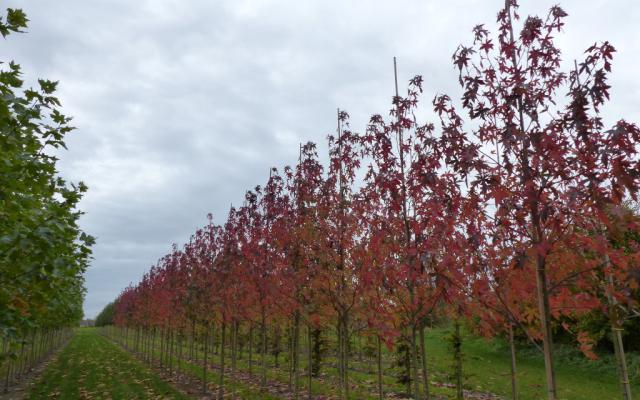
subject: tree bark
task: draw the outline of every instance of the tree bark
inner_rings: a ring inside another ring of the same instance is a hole
[[[253,357],[253,323],[250,323],[249,334],[249,342],[248,367],[249,377],[252,377]]]
[[[420,323],[419,333],[420,347],[422,363],[422,377],[424,389],[424,400],[430,400],[429,380],[428,365],[426,355],[426,348],[424,330],[424,321]]]
[[[513,325],[510,321],[509,326],[509,341],[511,357],[511,374],[512,396],[513,400],[518,400],[517,377],[516,352],[513,329]]]
[[[225,362],[225,346],[226,326],[226,322],[224,321],[222,322],[221,337],[220,360],[220,382],[218,396],[219,400],[224,398],[224,384]]]
[[[454,348],[455,370],[456,400],[464,400],[463,383],[462,356],[462,339],[460,329],[460,323],[457,317],[454,323],[454,333],[453,344]]]
[[[208,358],[207,359],[208,352],[208,339],[209,333],[208,324],[205,324],[204,344],[203,353],[203,370],[202,391],[203,393],[207,393],[207,378]]]
[[[237,349],[238,322],[234,320],[232,323],[231,342],[231,377],[230,375],[231,393],[232,399],[235,400],[236,398],[236,390],[235,379],[236,371]]]
[[[171,329],[170,328],[169,339],[169,376],[171,376],[173,371],[173,361],[175,349],[175,330]]]
[[[411,328],[411,335],[410,340],[411,350],[411,358],[413,381],[413,396],[415,400],[420,400],[420,394],[418,372],[418,361],[416,339],[416,323],[412,321]]]
[[[553,362],[553,348],[551,327],[550,318],[550,310],[548,288],[546,276],[546,261],[542,255],[537,255],[537,262],[536,276],[537,284],[538,306],[540,315],[541,325],[543,336],[543,351],[545,363],[545,371],[547,383],[548,400],[556,400],[556,391],[555,370]]]
[[[376,336],[377,340],[377,363],[378,385],[378,394],[379,400],[383,400],[384,396],[383,392],[382,371],[382,347],[381,340],[379,336]]]
[[[308,399],[311,400],[312,398],[312,330],[311,325],[308,325],[307,343],[307,350],[308,370],[307,369],[308,376]]]
[[[266,361],[267,345],[266,322],[266,318],[264,310],[262,310],[261,321],[261,348],[262,346],[261,353],[261,390],[263,393],[266,389]]]
[[[611,293],[607,292],[607,296],[609,308],[609,317],[611,326],[612,340],[613,342],[621,388],[623,396],[623,400],[632,400],[631,390],[624,347],[622,337],[622,320],[616,299],[612,295]],[[613,277],[609,274],[607,278],[609,282],[609,284],[613,286]],[[605,256],[605,261],[608,267],[610,265],[610,261],[608,255]]]
[[[300,315],[298,311],[296,311],[294,316],[293,339],[293,358],[292,362],[293,366],[294,384],[294,400],[298,400],[299,398],[300,379],[299,368],[299,361],[300,357],[299,353],[300,319]]]
[[[627,367],[626,359],[622,337],[622,329],[617,323],[612,323],[612,337],[614,344],[614,348],[618,366],[618,370],[620,378],[620,382],[624,400],[632,400],[631,390]]]
[[[190,342],[189,355],[190,359],[192,359],[193,361],[194,355],[194,348],[195,328],[195,320],[192,320],[191,331]]]
[[[160,332],[160,367],[161,369],[164,365],[164,338],[166,333],[166,329],[161,327]],[[125,337],[126,337],[126,333],[125,332]],[[125,338],[125,343],[126,341],[126,339]]]

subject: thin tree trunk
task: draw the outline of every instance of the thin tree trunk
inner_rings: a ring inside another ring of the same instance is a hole
[[[8,393],[9,384],[10,378],[13,362],[11,359],[8,360],[5,378],[4,393]]]
[[[344,312],[343,333],[343,343],[344,341],[343,350],[344,354],[343,361],[344,387],[345,399],[349,400],[349,378],[348,374],[349,362],[349,330],[348,326],[349,322],[349,317],[348,312]]]
[[[289,338],[288,343],[288,348],[289,354],[288,356],[289,370],[288,391],[292,391],[293,382],[294,368],[294,334],[293,334],[295,322],[292,322],[288,329],[289,334],[288,337]]]
[[[177,374],[178,379],[181,375],[181,365],[183,353],[183,332],[182,327],[178,333],[178,350],[176,366]]]
[[[25,370],[26,361],[25,358],[25,343],[23,342],[21,343],[20,358],[20,364],[18,369],[18,377],[22,376],[24,374]]]
[[[164,356],[164,351],[165,333],[165,329],[163,328],[161,328],[160,343],[160,368],[164,367],[163,366]],[[126,337],[126,332],[125,335]]]
[[[510,321],[509,326],[509,341],[511,356],[511,374],[512,396],[513,400],[518,400],[517,377],[516,352],[514,336],[513,325]]]
[[[148,363],[153,364],[154,359],[153,354],[155,352],[156,348],[156,328],[154,325],[153,330],[151,333],[151,361]]]
[[[430,400],[429,379],[428,366],[426,354],[426,348],[424,330],[424,321],[421,321],[419,329],[420,350],[421,354],[422,364],[422,376],[424,391],[424,400]]]
[[[249,352],[248,357],[249,357],[248,361],[249,377],[252,377],[253,356],[253,323],[250,323],[249,334]]]
[[[218,398],[223,400],[224,396],[224,384],[225,362],[225,345],[226,327],[226,323],[224,320],[222,323],[221,337],[220,360],[220,382]]]
[[[232,356],[231,363],[231,380],[230,378],[232,400],[236,400],[236,391],[235,378],[236,370],[237,348],[237,342],[238,324],[235,320],[232,322],[231,343],[231,358]]]
[[[342,319],[343,318],[339,317],[337,329],[338,349],[337,355],[338,361],[339,389],[339,399],[341,400],[343,399],[344,377],[343,369],[344,365],[344,355],[343,348],[344,344],[343,337],[343,326]]]
[[[613,342],[621,388],[623,396],[623,400],[632,400],[631,390],[622,336],[622,320],[617,302],[613,296],[608,291],[607,296],[610,310],[609,315],[611,327],[612,339]],[[609,284],[613,286],[613,277],[609,274],[608,278]],[[605,261],[608,267],[610,263],[608,255],[605,255]]]
[[[382,346],[380,336],[376,335],[377,341],[377,364],[378,386],[378,392],[379,400],[382,400],[384,397],[383,389],[382,372]]]
[[[207,394],[207,377],[208,359],[207,357],[208,353],[209,333],[208,324],[205,324],[204,331],[205,329],[204,337],[203,360],[203,369],[202,392]]]
[[[462,353],[462,339],[460,329],[460,323],[458,318],[456,316],[455,323],[455,328],[453,344],[454,348],[455,370],[456,400],[463,400],[464,398],[463,386]]]
[[[189,357],[192,361],[194,357],[194,349],[195,331],[195,320],[192,320],[191,331],[190,342]]]
[[[312,330],[311,325],[308,325],[307,345],[307,352],[308,366],[307,370],[308,376],[308,399],[311,400],[312,398]]]
[[[550,320],[550,310],[548,288],[546,276],[546,263],[542,255],[537,255],[537,268],[536,272],[537,286],[538,304],[541,322],[541,326],[543,335],[543,349],[545,364],[545,371],[547,383],[548,400],[556,400],[556,390],[555,371],[553,361],[553,348],[551,327]]]
[[[627,367],[625,354],[622,337],[622,328],[615,323],[612,323],[612,337],[614,344],[614,348],[617,361],[621,387],[623,394],[623,400],[632,400],[631,390]]]
[[[261,355],[261,390],[263,393],[266,389],[266,361],[267,345],[266,322],[266,316],[264,310],[262,310],[261,321],[261,348],[262,346]]]
[[[212,324],[210,336],[210,354],[212,355],[217,354],[216,350],[217,346],[217,340],[216,325]]]
[[[411,327],[411,358],[413,381],[413,396],[415,400],[420,400],[420,394],[418,372],[418,361],[416,339],[416,326],[415,322],[412,322]]]
[[[170,341],[169,352],[169,376],[171,376],[173,371],[173,361],[175,349],[175,330],[171,329],[169,337]]]
[[[296,311],[294,316],[293,339],[293,358],[292,362],[293,364],[294,386],[294,400],[298,400],[299,398],[300,377],[299,370],[299,341],[300,319],[300,315],[298,311]]]
[[[155,352],[156,340],[157,333],[157,329],[158,328],[154,327],[152,341],[151,360],[153,362],[155,358],[154,356]]]
[[[36,358],[36,344],[37,332],[34,330],[32,334],[32,339],[30,351],[31,356],[30,357],[30,368],[34,368],[36,361],[35,356]]]

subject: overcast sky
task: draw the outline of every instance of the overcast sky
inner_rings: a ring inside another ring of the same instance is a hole
[[[460,94],[450,56],[459,43],[471,43],[471,27],[480,22],[495,30],[495,15],[503,0],[396,0],[392,1],[276,0],[10,0],[5,6],[23,8],[31,21],[28,35],[13,35],[3,43],[2,60],[14,59],[22,65],[28,81],[40,77],[59,81],[59,97],[78,130],[68,136],[69,151],[61,154],[60,172],[71,181],[83,180],[90,188],[80,206],[87,213],[81,220],[82,227],[97,238],[92,266],[87,273],[86,317],[93,317],[130,282],[136,282],[157,259],[168,252],[172,243],[183,243],[196,228],[204,224],[210,211],[221,224],[230,204],[240,204],[246,189],[265,182],[270,167],[296,163],[299,142],[316,141],[322,153],[326,152],[325,137],[334,130],[336,108],[346,109],[352,116],[352,128],[359,131],[373,113],[387,114],[393,89],[392,56],[398,56],[401,86],[416,73],[425,76],[425,108],[436,93]],[[637,70],[640,59],[640,3],[636,0],[566,0],[559,3],[570,14],[563,34],[558,37],[566,60],[571,61],[597,40],[610,40],[618,50],[611,79],[613,97],[604,115],[609,122],[621,117],[640,122],[640,81]],[[558,0],[521,0],[521,14],[544,14]]]

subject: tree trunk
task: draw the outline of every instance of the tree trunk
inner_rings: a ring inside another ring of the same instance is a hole
[[[251,378],[252,377],[253,357],[253,323],[250,323],[249,334],[249,342],[248,367],[249,377]]]
[[[232,399],[235,400],[236,398],[236,390],[235,379],[236,371],[237,349],[237,343],[238,325],[238,321],[232,321],[231,344],[231,372],[230,376],[231,392]]]
[[[344,355],[343,348],[344,344],[343,337],[343,326],[342,319],[343,318],[339,317],[337,327],[338,355],[337,353],[338,363],[339,387],[338,399],[343,400],[344,376],[343,370],[344,366]]]
[[[415,400],[420,400],[420,394],[418,372],[418,361],[416,339],[416,326],[415,322],[412,322],[411,327],[411,358],[413,381],[413,396]]]
[[[273,349],[272,349],[274,357],[274,372],[278,372],[276,371],[280,368],[279,359],[279,355],[281,351],[281,335],[280,326],[275,325],[273,332]]]
[[[163,366],[164,358],[164,351],[165,333],[165,329],[163,328],[161,328],[160,343],[160,368],[164,367]],[[125,333],[125,338],[126,336],[126,331]]]
[[[288,348],[289,354],[288,356],[289,370],[288,391],[292,391],[293,382],[294,368],[294,362],[293,364],[294,356],[294,327],[295,323],[293,320],[288,329]]]
[[[9,359],[6,366],[7,367],[5,377],[4,393],[8,393],[9,384],[10,380],[11,371],[13,363],[13,359]]]
[[[292,362],[293,366],[294,384],[294,400],[298,400],[299,398],[300,377],[299,370],[299,341],[300,319],[300,315],[297,310],[294,315],[293,340],[293,358]]]
[[[263,393],[266,389],[266,361],[267,345],[266,322],[266,318],[264,310],[262,310],[261,321],[261,348],[262,346],[261,353],[261,390]]]
[[[226,327],[226,323],[224,320],[222,324],[221,337],[220,360],[220,381],[218,398],[223,400],[224,396],[224,383],[225,361],[225,345]]]
[[[622,328],[616,323],[612,321],[611,331],[612,329],[612,338],[614,345],[615,354],[618,366],[619,377],[624,400],[632,400],[630,383],[628,373],[626,360],[622,337]]]
[[[154,362],[155,345],[156,337],[156,329],[155,327],[153,328],[151,344],[150,357],[150,364]]]
[[[516,350],[515,345],[513,327],[513,325],[510,321],[509,326],[509,341],[511,356],[511,374],[512,396],[513,400],[518,400],[517,379],[516,356]]]
[[[380,336],[376,336],[377,338],[377,363],[378,385],[378,392],[379,400],[382,400],[384,397],[383,391],[382,370],[382,346]]]
[[[210,359],[213,360],[218,354],[218,350],[217,350],[219,345],[218,338],[218,333],[216,330],[216,324],[212,322],[209,335],[209,351]]]
[[[550,318],[550,310],[548,288],[546,276],[546,262],[543,256],[537,255],[537,265],[536,274],[538,302],[543,338],[543,351],[545,363],[545,371],[547,383],[548,400],[556,400],[556,390],[555,371],[553,361],[553,348],[551,327]]]
[[[152,365],[154,358],[153,353],[154,355],[155,347],[155,337],[156,331],[154,326],[150,331],[148,339],[147,349],[148,353],[147,356],[149,365]]]
[[[631,390],[630,385],[624,348],[622,337],[622,317],[618,308],[617,301],[609,291],[607,291],[607,297],[609,309],[609,315],[612,337],[620,382],[622,392],[623,396],[623,400],[632,400]],[[610,285],[613,286],[614,284],[613,278],[611,274],[608,274],[607,278]],[[607,267],[610,267],[610,260],[608,255],[605,255],[605,262]]]
[[[32,334],[32,339],[30,351],[31,354],[30,359],[30,368],[34,368],[36,360],[35,362],[36,338],[36,331],[34,330]]]
[[[171,330],[170,328],[168,338],[169,338],[168,355],[169,372],[169,376],[171,376],[173,371],[173,358],[175,337],[175,332],[172,328]]]
[[[22,376],[24,374],[25,370],[26,363],[25,356],[25,342],[21,342],[20,358],[20,362],[18,370],[18,377]]]
[[[460,329],[460,323],[458,318],[456,318],[455,323],[455,328],[453,340],[454,351],[455,369],[456,400],[464,400],[462,366],[462,339]]]
[[[191,329],[190,344],[189,353],[189,357],[192,361],[194,357],[194,342],[196,333],[195,332],[195,320],[192,321]]]
[[[426,348],[424,330],[424,321],[420,322],[419,332],[420,348],[422,363],[422,377],[424,389],[424,400],[430,400],[429,380],[428,365],[426,355]]]
[[[311,325],[308,325],[307,345],[307,355],[308,365],[307,369],[308,377],[308,399],[311,400],[312,398],[312,362],[313,364],[312,357],[312,330]]]
[[[208,324],[205,324],[204,342],[203,355],[203,373],[202,388],[202,392],[206,394],[207,392],[207,378],[208,358],[207,359],[208,352],[208,339],[209,333]]]
[[[349,376],[348,374],[349,364],[349,317],[348,312],[345,312],[343,319],[343,354],[344,352],[343,361],[343,373],[344,377],[343,381],[344,385],[344,391],[345,399],[348,400],[349,398]]]

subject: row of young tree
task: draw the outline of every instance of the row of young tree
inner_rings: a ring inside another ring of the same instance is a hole
[[[57,82],[38,80],[39,89],[25,89],[20,66],[13,62],[3,63],[0,72],[0,341],[0,372],[4,380],[4,389],[35,365],[68,337],[68,329],[82,318],[82,305],[85,292],[83,274],[89,262],[92,238],[80,230],[77,220],[81,214],[77,209],[77,204],[86,188],[83,184],[71,185],[58,175],[54,153],[65,147],[64,136],[73,129],[69,124],[70,118],[60,113],[60,102],[55,96]],[[8,9],[6,15],[0,16],[0,33],[4,37],[26,29],[28,20],[22,10]]]
[[[127,287],[115,302],[114,324],[155,335],[156,329],[166,335],[201,334],[205,344],[214,330],[221,336],[221,368],[224,374],[225,340],[230,340],[234,356],[239,329],[259,333],[263,388],[266,384],[265,359],[269,326],[288,324],[291,334],[291,368],[295,399],[300,393],[300,347],[302,331],[335,329],[339,376],[338,397],[349,399],[349,344],[354,330],[378,341],[378,394],[383,398],[381,345],[392,347],[405,337],[410,377],[409,393],[416,399],[430,399],[430,382],[425,344],[425,322],[437,311],[449,317],[457,328],[463,321],[486,335],[504,335],[511,343],[513,398],[517,398],[514,334],[526,336],[544,355],[548,400],[557,399],[552,332],[563,328],[574,333],[586,355],[593,357],[593,339],[571,322],[590,312],[606,316],[612,336],[624,399],[632,399],[621,334],[624,320],[635,313],[640,262],[638,217],[625,202],[635,198],[640,182],[639,127],[621,119],[608,129],[599,113],[609,97],[608,79],[614,47],[607,42],[592,45],[583,59],[564,71],[554,38],[563,26],[566,13],[555,5],[544,19],[533,15],[521,21],[515,0],[507,0],[497,16],[498,30],[494,36],[482,25],[474,27],[472,45],[458,47],[453,57],[462,89],[461,108],[448,95],[436,95],[431,110],[436,123],[422,123],[417,116],[426,112],[418,106],[424,83],[420,75],[412,79],[404,96],[396,90],[389,118],[374,114],[363,134],[350,131],[347,112],[338,111],[337,134],[328,137],[329,162],[322,166],[314,143],[302,145],[297,166],[271,170],[267,183],[247,192],[242,207],[232,207],[223,226],[216,225],[210,215],[208,224],[195,232],[183,249],[176,246],[134,286]],[[458,382],[458,397],[462,397],[462,383]]]

